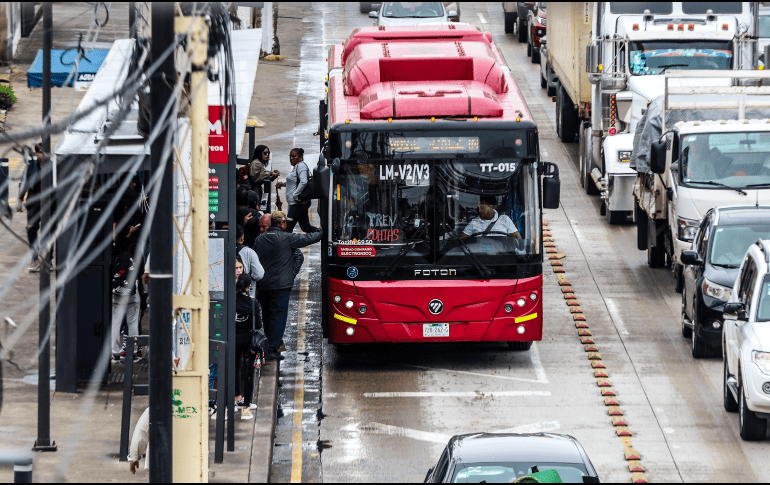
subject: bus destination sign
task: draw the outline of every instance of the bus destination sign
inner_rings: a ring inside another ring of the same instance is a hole
[[[450,152],[455,153],[479,153],[480,150],[479,137],[398,137],[391,136],[388,142],[390,148],[395,152],[408,152],[414,154],[425,154]]]

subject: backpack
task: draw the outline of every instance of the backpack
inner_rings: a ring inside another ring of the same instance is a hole
[[[237,169],[237,183],[243,186],[248,186],[250,189],[251,185],[249,178],[249,165],[243,165]]]

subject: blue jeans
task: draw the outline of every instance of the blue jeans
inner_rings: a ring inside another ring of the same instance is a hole
[[[299,223],[301,230],[306,233],[317,232],[320,230],[310,224],[309,217],[309,209],[312,202],[308,202],[298,203],[293,205],[289,205],[289,210],[287,215],[292,221],[287,222],[287,232],[293,232],[295,225]]]
[[[269,352],[276,352],[280,346],[282,341],[286,326],[291,289],[269,290],[260,289],[258,293],[258,297],[262,311],[263,323],[265,328],[265,332],[269,342]]]

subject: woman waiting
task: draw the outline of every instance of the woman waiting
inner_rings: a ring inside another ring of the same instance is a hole
[[[243,407],[242,414],[242,419],[253,419],[252,409],[256,408],[251,402],[254,390],[254,368],[255,356],[251,351],[251,332],[252,328],[262,329],[262,323],[258,312],[255,312],[254,300],[250,296],[250,291],[253,279],[245,273],[240,275],[236,284],[236,311],[235,318],[236,330],[235,361],[236,375],[235,381],[237,391],[243,386],[243,394],[236,396],[236,405]]]
[[[290,153],[290,162],[293,167],[291,173],[287,176],[285,184],[278,182],[277,187],[286,186],[286,198],[289,205],[289,209],[287,217],[290,219],[287,224],[286,232],[292,232],[297,222],[305,233],[316,232],[320,230],[311,225],[309,219],[309,209],[312,201],[302,201],[299,199],[302,192],[307,185],[309,180],[309,169],[303,158],[305,151],[301,148],[293,148]]]
[[[271,153],[268,147],[264,145],[258,145],[252,154],[249,164],[249,179],[254,190],[257,194],[260,201],[263,193],[264,182],[275,180],[280,174],[278,170],[269,171],[270,163],[270,157]]]

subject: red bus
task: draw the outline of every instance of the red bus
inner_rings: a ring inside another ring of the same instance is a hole
[[[328,95],[320,104],[321,156],[313,178],[324,232],[322,241],[323,329],[331,343],[477,341],[506,341],[511,348],[525,350],[542,338],[543,307],[542,276],[543,267],[542,208],[558,208],[559,188],[558,167],[539,158],[538,129],[492,37],[467,24],[411,27],[368,27],[355,30],[344,44],[333,45],[329,53]]]

